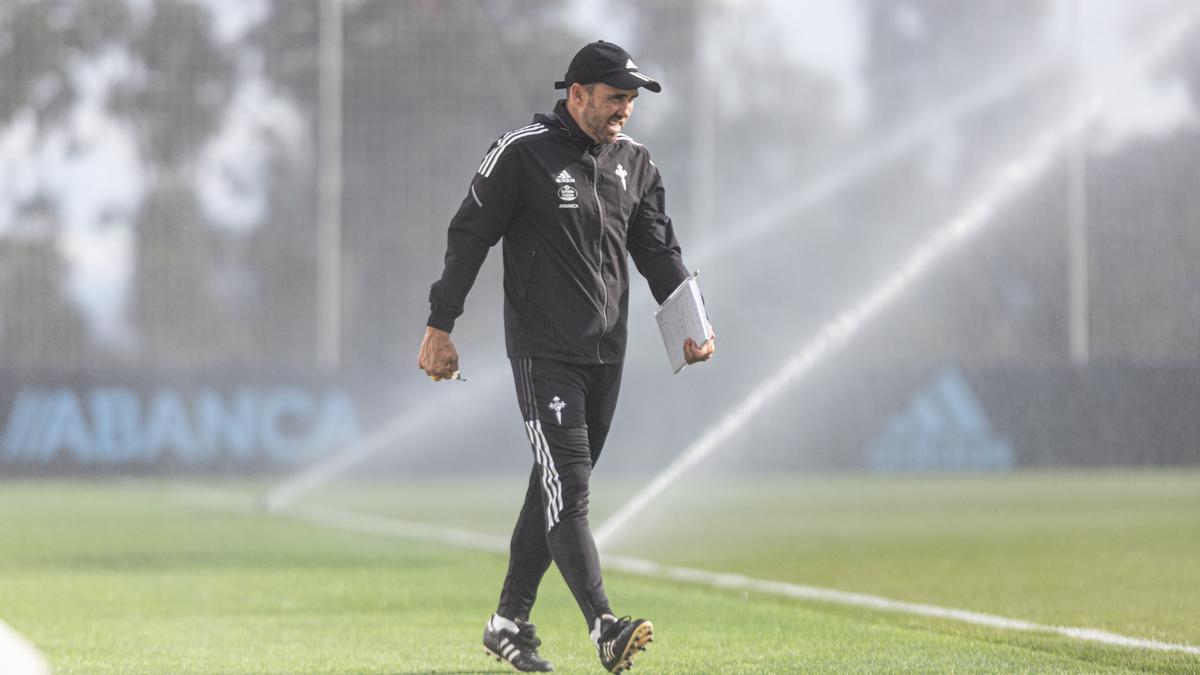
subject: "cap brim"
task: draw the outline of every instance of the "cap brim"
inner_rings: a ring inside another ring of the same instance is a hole
[[[640,73],[635,71],[628,71],[607,76],[601,79],[603,82],[619,89],[631,90],[642,87],[656,93],[661,93],[661,86],[659,82]]]

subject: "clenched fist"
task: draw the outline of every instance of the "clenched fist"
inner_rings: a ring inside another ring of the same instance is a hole
[[[454,373],[459,370],[459,356],[449,334],[439,329],[427,326],[418,354],[418,367],[423,370],[435,381],[446,379],[451,379]]]

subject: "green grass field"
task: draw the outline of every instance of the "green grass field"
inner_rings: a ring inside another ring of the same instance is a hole
[[[505,556],[417,540],[355,533],[247,511],[205,509],[183,499],[177,485],[151,481],[0,481],[0,617],[37,644],[58,673],[459,673],[511,672],[484,657],[478,641],[505,570]],[[1167,642],[1200,646],[1200,471],[1020,474],[997,477],[779,476],[729,479],[695,478],[664,497],[633,531],[613,542],[612,552],[662,562],[973,610],[1046,624],[1093,628]],[[901,672],[1200,672],[1200,656],[1106,645],[1042,633],[1008,631],[901,614],[611,573],[605,579],[616,610],[654,619],[656,643],[636,661],[635,672],[682,673]],[[339,482],[308,498],[310,503],[505,536],[523,492],[523,477]],[[602,672],[570,594],[552,568],[533,616],[544,642],[542,652],[562,672]],[[599,522],[638,483],[597,478],[592,514]],[[257,486],[246,483],[208,483],[236,493],[251,495]]]

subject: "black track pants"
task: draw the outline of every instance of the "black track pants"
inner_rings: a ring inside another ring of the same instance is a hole
[[[579,604],[590,629],[596,617],[611,612],[603,586],[598,553],[588,523],[589,480],[608,433],[617,402],[623,365],[582,365],[537,358],[512,359],[518,401],[534,458],[528,489],[511,539],[509,567],[497,611],[502,617],[528,619],[542,578],[553,559]]]

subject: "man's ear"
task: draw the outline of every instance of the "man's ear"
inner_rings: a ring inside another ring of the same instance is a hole
[[[583,85],[579,83],[572,83],[569,88],[569,95],[571,99],[580,104],[584,103],[584,95],[586,91]]]

